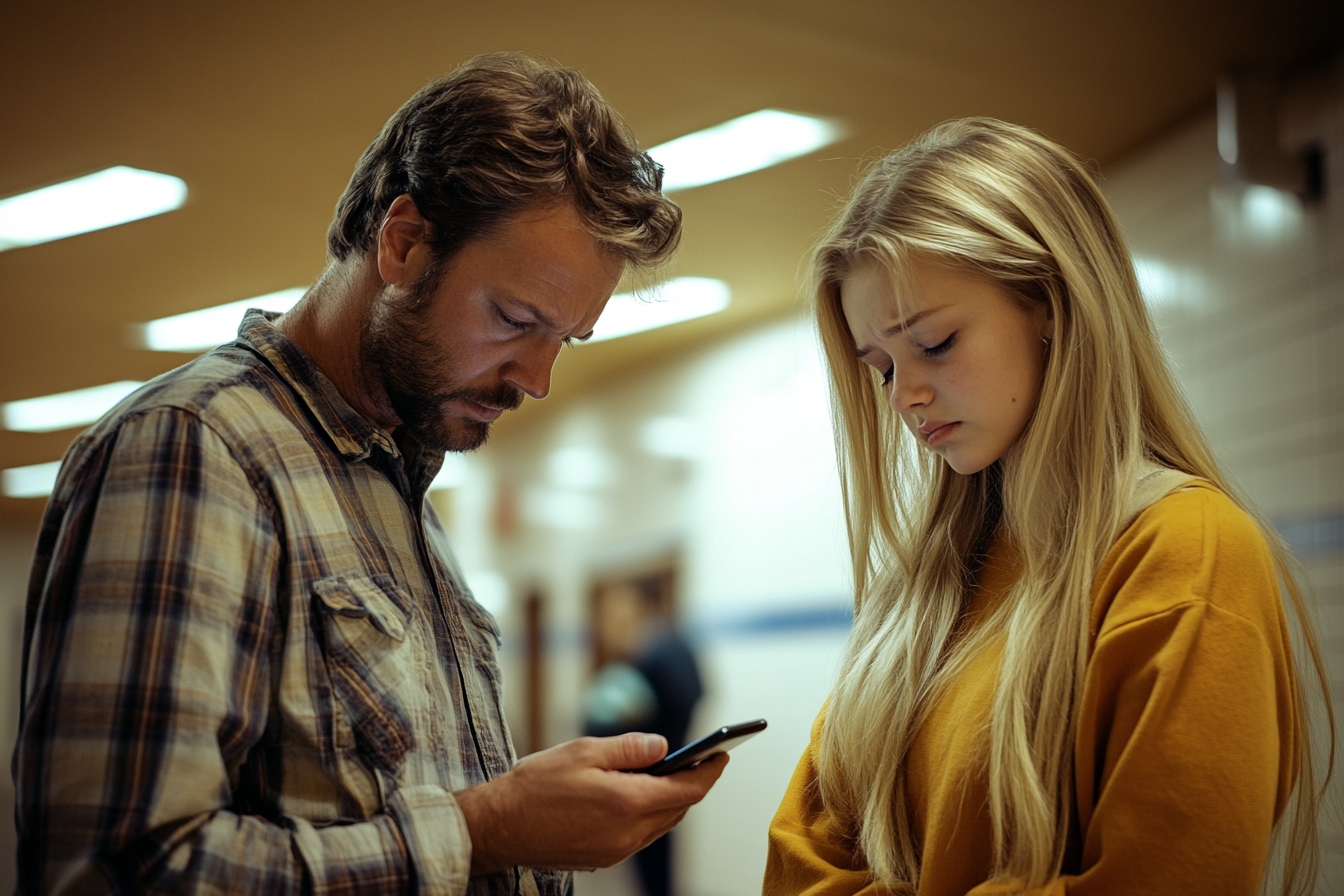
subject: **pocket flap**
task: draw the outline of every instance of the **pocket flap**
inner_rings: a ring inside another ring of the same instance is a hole
[[[406,638],[406,623],[409,617],[409,600],[390,577],[382,574],[353,573],[328,577],[314,582],[311,587],[323,606],[333,614],[353,618],[367,618],[384,634],[398,642]]]

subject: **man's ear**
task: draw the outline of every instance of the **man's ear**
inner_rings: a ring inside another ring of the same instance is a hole
[[[393,201],[385,214],[379,229],[376,242],[378,273],[385,284],[405,287],[417,282],[431,257],[428,244],[430,225],[421,215],[409,194],[402,194]]]

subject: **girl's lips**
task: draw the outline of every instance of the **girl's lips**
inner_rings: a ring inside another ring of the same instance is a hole
[[[938,443],[948,438],[960,423],[956,422],[933,422],[920,427],[919,432],[929,446],[933,447]]]

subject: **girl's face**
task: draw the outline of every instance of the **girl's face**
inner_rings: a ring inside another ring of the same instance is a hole
[[[913,260],[909,269],[910,292],[899,303],[888,270],[873,260],[859,265],[841,282],[841,306],[861,359],[884,375],[889,402],[921,444],[942,456],[957,473],[972,474],[1001,458],[1020,437],[1037,402],[1042,379],[1050,321],[1044,305],[1025,311],[1020,302],[994,283],[927,261]]]

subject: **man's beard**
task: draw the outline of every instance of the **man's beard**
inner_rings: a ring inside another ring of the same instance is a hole
[[[438,348],[430,337],[431,313],[444,266],[432,263],[406,296],[393,300],[381,295],[373,303],[361,337],[360,351],[365,388],[375,392],[380,385],[402,424],[424,448],[434,451],[470,451],[482,446],[489,436],[490,422],[445,417],[445,403],[460,399],[503,410],[515,410],[523,401],[522,391],[504,384],[492,389],[458,389],[453,360]]]

